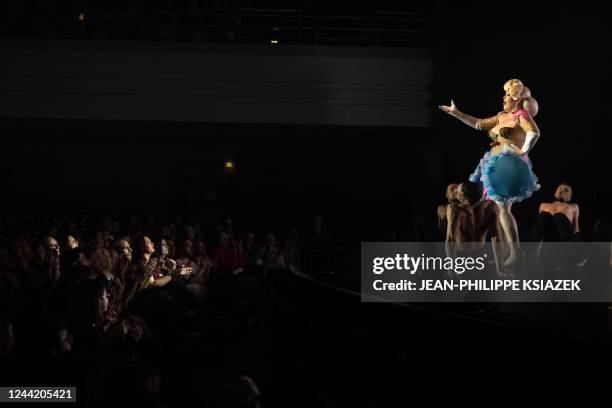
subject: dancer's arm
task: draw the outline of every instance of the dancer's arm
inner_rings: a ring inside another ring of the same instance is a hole
[[[446,208],[447,228],[445,242],[449,243],[454,241],[453,233],[453,229],[455,221],[455,209],[453,204],[449,204]]]
[[[526,133],[526,137],[521,150],[522,153],[525,154],[529,153],[539,139],[540,133],[539,129],[537,125],[529,115],[519,117],[519,125]]]
[[[574,233],[576,233],[580,232],[579,225],[579,208],[578,204],[574,204],[575,208],[575,212],[572,224],[573,224],[574,229]]]
[[[495,126],[497,122],[497,116],[492,117],[484,119],[480,119],[464,113],[459,110],[456,106],[453,100],[451,100],[451,106],[440,105],[439,108],[450,115],[458,119],[465,124],[477,130],[488,130]]]
[[[445,255],[448,257],[455,257],[456,253],[456,244],[453,244],[456,240],[453,234],[453,230],[455,222],[456,213],[455,211],[454,204],[448,204],[447,207],[447,228],[445,242]],[[448,275],[451,276],[451,274]]]

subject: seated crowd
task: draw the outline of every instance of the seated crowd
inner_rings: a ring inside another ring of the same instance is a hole
[[[179,219],[162,219],[149,215],[121,221],[114,217],[83,214],[64,217],[8,215],[0,218],[0,385],[77,385],[79,401],[86,405],[132,402],[140,406],[184,406],[188,400],[194,406],[259,406],[259,390],[248,376],[258,364],[248,360],[260,353],[251,353],[246,333],[260,325],[265,277],[273,271],[301,267],[302,241],[296,228],[291,228],[280,241],[272,232],[261,238],[253,232],[236,232],[231,218],[217,224],[209,221],[189,223]],[[201,362],[198,373],[186,372],[186,361],[191,368],[192,359]],[[163,401],[160,392],[160,377],[168,388]],[[211,380],[202,384],[202,378]]]
[[[303,237],[294,226],[278,239],[275,233],[260,235],[250,231],[237,231],[231,219],[217,222],[201,219],[187,221],[179,217],[135,216],[128,217],[71,213],[64,215],[0,215],[0,385],[72,385],[78,388],[78,400],[87,406],[132,402],[138,406],[260,407],[260,392],[251,377],[258,379],[258,370],[266,364],[259,337],[251,335],[265,326],[266,278],[271,274],[304,269],[311,274],[323,269],[313,259],[326,263],[332,258],[331,239],[321,217],[315,217],[313,232]],[[448,203],[414,221],[414,238],[419,241],[483,241],[501,235],[495,206],[482,198],[482,186],[467,182],[449,185],[446,194]],[[557,189],[554,202],[542,204],[532,233],[535,241],[585,240],[610,242],[609,224],[602,218],[585,234],[578,226],[579,207],[571,202],[571,187],[562,183]]]

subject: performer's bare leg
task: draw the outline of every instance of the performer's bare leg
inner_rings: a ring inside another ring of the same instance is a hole
[[[503,264],[504,268],[514,264],[519,260],[518,253],[519,244],[518,227],[515,219],[511,212],[512,203],[504,203],[495,201],[499,209],[500,223],[504,232],[506,240],[509,244],[510,255]]]

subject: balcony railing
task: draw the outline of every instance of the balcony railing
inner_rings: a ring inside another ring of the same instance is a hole
[[[90,12],[74,10],[64,11],[26,11],[0,16],[0,36],[7,38],[47,38],[105,40],[199,42],[204,43],[270,44],[390,46],[413,47],[427,45],[430,40],[431,18],[424,13],[417,12],[413,13],[379,12],[370,17],[328,16],[304,16],[300,10],[282,10],[242,9],[236,13],[143,12]]]

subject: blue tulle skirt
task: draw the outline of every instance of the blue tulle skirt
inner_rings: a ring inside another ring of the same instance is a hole
[[[527,155],[518,156],[510,147],[506,147],[502,150],[494,155],[486,152],[476,169],[470,176],[469,180],[473,182],[482,181],[485,192],[485,198],[504,203],[510,203],[519,202],[531,196],[533,192],[538,190],[540,187],[537,176],[533,173],[531,163]]]

